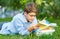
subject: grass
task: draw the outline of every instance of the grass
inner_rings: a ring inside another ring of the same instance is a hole
[[[56,19],[50,18],[46,20],[49,20],[50,22],[54,22],[58,24],[58,27],[55,27],[55,31],[56,30],[53,34],[54,35],[49,35],[37,36],[35,34],[25,35],[27,36],[22,36],[18,34],[10,35],[0,35],[0,39],[60,39],[60,19]],[[5,21],[9,20],[7,21],[11,21],[11,19],[4,19]],[[1,19],[0,21],[2,22]]]
[[[12,19],[12,17],[8,18],[0,18],[0,22],[2,22],[11,21]]]

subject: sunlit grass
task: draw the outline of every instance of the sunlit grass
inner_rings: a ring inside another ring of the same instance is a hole
[[[34,34],[33,34],[22,36],[18,34],[12,35],[0,35],[0,39],[60,39],[60,19],[47,19],[51,22],[54,22],[58,24],[57,26],[59,27],[55,27],[55,31],[56,30],[52,35],[47,35],[37,36]],[[8,21],[6,20],[11,21],[11,19],[7,19],[5,20],[4,18],[4,21]],[[1,21],[1,20],[0,19],[0,21]]]

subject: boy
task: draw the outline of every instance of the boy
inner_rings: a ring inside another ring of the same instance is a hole
[[[37,12],[35,3],[30,3],[26,4],[26,5],[23,13],[18,14],[15,16],[14,16],[12,21],[11,22],[5,23],[3,24],[1,30],[0,29],[0,34],[13,34],[18,33],[22,35],[26,35],[29,34],[34,31],[39,27],[37,21],[36,16],[36,12]]]

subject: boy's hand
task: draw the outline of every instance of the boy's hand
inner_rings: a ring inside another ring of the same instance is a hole
[[[39,24],[36,24],[32,27],[35,29],[37,29],[39,26]]]
[[[35,24],[35,25],[29,27],[28,30],[30,32],[33,30],[37,29],[39,26],[39,24]]]

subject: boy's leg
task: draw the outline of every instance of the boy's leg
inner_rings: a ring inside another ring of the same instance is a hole
[[[4,22],[0,22],[0,31],[2,28],[2,26]]]
[[[0,31],[2,29],[2,25],[5,23],[8,23],[6,22],[0,22]]]

